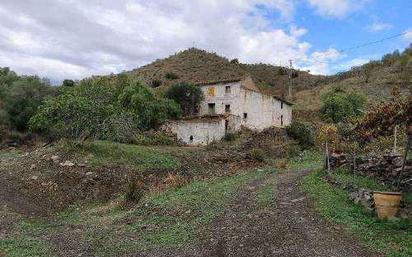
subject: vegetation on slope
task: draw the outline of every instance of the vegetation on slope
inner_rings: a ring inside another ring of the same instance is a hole
[[[135,77],[139,77],[148,85],[155,87],[168,87],[177,82],[184,82],[195,83],[235,79],[250,75],[261,89],[269,93],[274,93],[282,96],[285,93],[288,77],[289,70],[287,68],[263,64],[242,64],[235,60],[229,60],[216,54],[194,48],[191,48],[164,59],[158,60],[152,63],[134,70],[126,73]],[[307,72],[297,70],[293,70],[295,90],[300,90],[316,86],[324,80],[324,76],[315,76],[311,75]],[[170,74],[174,74],[173,79],[170,78]]]
[[[13,233],[0,241],[0,251],[6,252],[8,256],[53,256],[51,247],[44,238],[58,238],[62,232],[67,233],[77,231],[78,245],[89,246],[97,256],[117,256],[123,254],[135,252],[154,247],[174,247],[183,245],[197,239],[200,232],[215,218],[223,212],[225,206],[239,186],[251,181],[270,174],[273,170],[256,170],[227,177],[204,181],[197,181],[182,187],[172,188],[164,192],[147,195],[138,205],[130,209],[121,207],[117,202],[100,205],[92,205],[82,209],[74,208],[70,211],[65,212],[52,220],[41,219],[23,220],[17,223]]]
[[[167,119],[174,119],[180,117],[181,110],[177,103],[169,99],[157,98],[150,89],[122,75],[115,78],[94,78],[83,80],[77,86],[65,88],[59,96],[45,102],[31,119],[30,124],[32,130],[57,138],[84,139],[88,138],[130,143],[134,141],[138,132],[156,128]]]
[[[334,187],[330,185],[322,179],[323,173],[319,171],[311,174],[305,178],[302,184],[302,188],[315,200],[316,206],[321,214],[331,221],[342,225],[348,230],[360,238],[364,244],[377,251],[384,252],[390,257],[406,257],[412,255],[412,224],[410,220],[396,221],[382,221],[363,210],[362,207],[350,201],[345,191]],[[358,182],[362,185],[365,185],[365,177]],[[374,182],[368,182],[369,185]]]
[[[306,114],[309,111],[314,113],[318,113],[320,109],[320,100],[321,96],[328,92],[331,88],[338,87],[349,93],[354,92],[361,93],[367,97],[367,104],[369,107],[381,102],[389,100],[393,97],[393,92],[396,91],[403,95],[410,95],[412,75],[412,44],[402,52],[396,51],[391,54],[385,55],[381,60],[373,61],[363,65],[351,68],[349,71],[340,73],[336,75],[328,77],[326,81],[317,87],[296,92],[295,97],[295,110]]]

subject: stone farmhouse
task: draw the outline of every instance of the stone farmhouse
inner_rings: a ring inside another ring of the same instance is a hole
[[[262,93],[256,86],[251,77],[239,78],[241,79],[201,83],[196,86],[200,86],[204,95],[204,99],[200,106],[200,110],[198,116],[189,117],[176,121],[170,121],[163,126],[162,129],[177,136],[177,138],[190,145],[206,145],[214,141],[220,140],[228,133],[232,133],[240,130],[242,126],[254,130],[259,131],[273,126],[278,127],[283,127],[289,125],[292,120],[292,103],[275,96]]]

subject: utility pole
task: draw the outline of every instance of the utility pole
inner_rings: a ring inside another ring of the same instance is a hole
[[[292,96],[292,71],[293,67],[292,60],[289,60],[290,65],[289,70],[289,82],[288,95],[290,99]]]

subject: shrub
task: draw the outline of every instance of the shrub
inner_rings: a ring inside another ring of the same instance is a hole
[[[0,102],[3,102],[4,109],[2,117],[2,123],[11,127],[11,129],[15,129],[19,131],[27,131],[29,120],[33,116],[44,99],[53,96],[56,91],[52,88],[47,80],[43,80],[35,76],[31,76],[17,77],[12,80],[6,76],[2,79],[7,80],[7,82],[11,84],[1,84]]]
[[[339,136],[343,139],[348,140],[353,136],[353,133],[354,125],[350,123],[346,123],[342,122],[337,124],[336,124],[338,131]]]
[[[253,148],[255,149],[250,150],[249,154],[249,158],[262,162],[266,161],[265,160],[266,155],[264,151],[263,150],[258,148]]]
[[[135,136],[135,140],[133,141],[137,144],[142,145],[177,145],[178,143],[176,138],[164,133],[160,132],[156,132],[152,133],[151,132],[147,133],[140,133]]]
[[[65,79],[62,84],[63,87],[71,87],[75,86],[76,82],[75,84],[75,81],[69,79]]]
[[[290,124],[286,129],[288,136],[289,136],[298,142],[300,146],[303,150],[311,148],[314,144],[314,139],[313,130],[311,126],[308,123],[298,122],[295,121]]]
[[[125,195],[125,199],[127,202],[136,203],[137,203],[143,198],[144,194],[144,185],[141,181],[134,179],[130,179],[128,183],[127,188]]]
[[[180,83],[172,85],[166,92],[165,96],[169,99],[173,100],[180,105],[184,115],[192,115],[198,113],[200,104],[204,97],[202,92],[200,88],[188,83]]]
[[[183,176],[176,174],[169,173],[167,177],[165,178],[164,183],[166,186],[167,187],[174,187],[179,188],[187,184],[187,178],[186,180]]]
[[[151,85],[149,85],[153,88],[156,88],[161,86],[162,85],[162,81],[160,80],[153,80],[152,82],[151,80]]]
[[[288,69],[284,68],[285,67],[280,67],[278,70],[278,75],[287,75],[288,73]]]
[[[233,133],[226,133],[223,139],[226,141],[231,142],[231,141],[235,141],[237,138],[238,137],[237,134]]]
[[[181,111],[178,104],[168,99],[162,99],[156,98],[150,90],[142,85],[138,82],[132,81],[122,75],[116,78],[109,77],[105,78],[94,78],[81,81],[78,86],[64,89],[61,95],[53,99],[48,100],[40,107],[38,112],[30,119],[30,128],[34,131],[52,135],[55,137],[61,137],[77,139],[82,139],[91,138],[122,142],[128,142],[134,140],[136,134],[140,131],[155,128],[167,119],[179,118]]]
[[[178,75],[172,72],[168,72],[167,74],[166,72],[165,78],[169,80],[175,80],[179,78]]]
[[[323,95],[322,94],[321,101],[322,99],[321,115],[322,119],[326,122],[338,123],[348,121],[349,118],[362,116],[363,112],[363,108],[366,101],[365,96],[355,93],[348,93],[342,89],[338,88],[335,88],[330,91]]]

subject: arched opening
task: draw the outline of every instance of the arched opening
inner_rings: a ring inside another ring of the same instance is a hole
[[[191,135],[189,138],[190,143],[193,143],[194,137]]]

